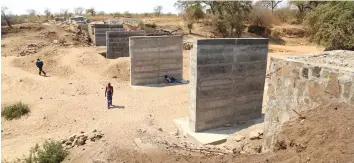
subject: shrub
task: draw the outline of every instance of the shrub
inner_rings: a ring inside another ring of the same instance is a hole
[[[286,8],[282,8],[275,10],[274,14],[280,21],[284,23],[295,24],[299,24],[299,22],[301,22],[298,18],[299,13],[298,12],[297,10],[292,9],[289,7],[284,7]]]
[[[250,20],[252,25],[254,25],[264,27],[271,27],[273,23],[273,15],[271,11],[269,9],[260,7],[254,7],[251,12],[250,15]]]
[[[60,142],[51,140],[53,141],[45,141],[41,148],[40,149],[37,143],[36,146],[30,150],[30,153],[28,157],[26,157],[23,159],[25,163],[57,163],[62,162],[69,153],[68,152],[68,151],[63,148]]]
[[[306,24],[310,27],[311,33],[311,40],[323,46],[328,50],[340,49],[345,50],[354,50],[354,9],[354,2],[346,1],[342,2],[330,2],[323,5],[320,5],[312,11],[306,15],[305,20]]]
[[[19,118],[23,115],[24,115],[30,112],[28,105],[21,102],[17,102],[11,105],[7,106],[6,106],[1,110],[2,117],[5,117],[5,119],[10,120]]]

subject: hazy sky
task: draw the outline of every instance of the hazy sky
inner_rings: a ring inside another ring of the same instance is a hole
[[[7,6],[9,10],[14,14],[26,14],[27,9],[33,9],[43,14],[45,9],[45,8],[49,8],[53,12],[60,12],[61,9],[68,9],[72,12],[74,7],[78,7],[89,8],[94,7],[97,12],[102,11],[108,13],[115,12],[119,12],[124,13],[122,12],[128,11],[131,13],[138,13],[153,12],[153,8],[158,5],[164,6],[162,12],[165,13],[171,12],[172,13],[176,13],[178,12],[174,5],[177,0],[1,0],[1,6]],[[283,5],[285,4],[283,1]]]
[[[26,14],[27,9],[33,9],[42,13],[44,12],[45,8],[49,8],[53,12],[60,12],[61,9],[68,9],[73,12],[73,8],[80,6],[84,8],[88,8],[93,7],[98,11],[103,11],[107,13],[115,12],[119,12],[124,13],[122,12],[128,11],[132,13],[136,13],[153,12],[153,8],[158,5],[163,6],[162,12],[165,13],[171,12],[172,13],[177,13],[177,9],[173,6],[176,0],[1,0],[1,6],[7,6],[9,10],[14,14]]]

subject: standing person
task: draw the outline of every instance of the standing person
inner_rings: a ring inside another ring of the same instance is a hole
[[[106,85],[105,93],[105,97],[107,97],[108,108],[109,110],[110,106],[112,106],[112,100],[113,92],[113,88],[109,82],[107,87]]]
[[[46,75],[46,73],[42,70],[43,66],[44,65],[42,61],[38,58],[36,64],[36,65],[39,69],[39,74],[40,76],[42,71],[45,77]]]

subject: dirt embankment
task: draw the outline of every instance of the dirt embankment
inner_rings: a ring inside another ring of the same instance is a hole
[[[163,151],[162,150],[158,151],[144,152],[136,150],[125,150],[117,148],[112,149],[106,154],[108,162],[213,162],[217,163],[230,162],[262,162],[266,163],[271,162],[285,162],[289,163],[296,162],[351,162],[354,157],[354,119],[352,115],[354,114],[354,108],[346,105],[338,104],[331,105],[319,107],[310,111],[300,113],[305,116],[305,119],[296,119],[285,124],[283,129],[278,138],[278,147],[274,153],[268,153],[248,155],[247,154],[207,155],[200,153],[194,153],[190,151],[183,154],[175,151],[175,148],[168,148]]]

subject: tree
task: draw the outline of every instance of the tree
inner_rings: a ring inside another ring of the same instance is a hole
[[[260,1],[256,2],[256,6],[262,6],[266,8],[268,8],[272,10],[272,14],[274,11],[274,10],[278,5],[278,4],[282,2],[284,0],[280,0],[276,1],[274,0],[271,0],[267,1]]]
[[[50,10],[48,9],[50,8],[46,8],[44,12],[46,16],[47,20],[48,20],[51,14]]]
[[[86,14],[90,14],[91,16],[95,16],[96,14],[96,12],[94,8],[89,8],[91,9],[86,9]]]
[[[61,9],[61,12],[64,17],[64,19],[67,19],[68,15],[68,9]]]
[[[1,6],[1,10],[2,16],[5,20],[7,24],[9,27],[9,28],[13,29],[13,28],[10,22],[9,18],[6,13],[6,11],[9,9],[5,6]]]
[[[245,27],[244,22],[248,16],[252,8],[252,2],[242,1],[178,1],[177,1],[174,6],[186,13],[186,11],[199,11],[197,13],[203,13],[204,8],[208,8],[212,16],[213,20],[214,34],[216,35],[220,35],[223,37],[240,37]],[[187,27],[191,27],[190,23],[187,22]],[[197,10],[191,10],[195,8]]]
[[[310,27],[311,33],[311,40],[323,46],[328,50],[340,49],[345,50],[354,50],[354,9],[354,1],[334,1],[319,5],[306,15],[305,19],[305,23]]]
[[[224,37],[241,37],[241,35],[245,27],[244,22],[246,19],[252,8],[252,2],[246,1],[223,1],[216,6],[216,10],[215,12],[217,19],[215,22],[216,31],[223,34]],[[224,32],[228,32],[228,34],[226,33]]]
[[[161,5],[154,7],[154,11],[157,16],[160,16],[161,15],[162,7]]]
[[[298,17],[298,18],[302,20],[305,15],[305,13],[310,11],[317,7],[318,5],[328,3],[325,1],[302,1],[296,0],[292,0],[288,3],[290,3],[290,5],[292,5],[296,6],[299,12]]]
[[[105,15],[105,12],[104,11],[100,11],[99,13],[98,11],[98,15]]]
[[[77,7],[75,8],[74,9],[74,13],[77,15],[82,15],[82,14],[84,10],[85,9],[81,7]]]
[[[36,11],[33,9],[28,9],[27,12],[29,16],[36,16]]]
[[[194,1],[189,1],[191,2],[185,1],[178,1],[175,3],[175,7],[176,7],[181,10],[182,10],[183,14],[183,18],[189,30],[189,34],[193,33],[192,32],[193,24],[197,21],[203,18],[205,13],[203,11],[203,7],[201,3],[202,2]]]

